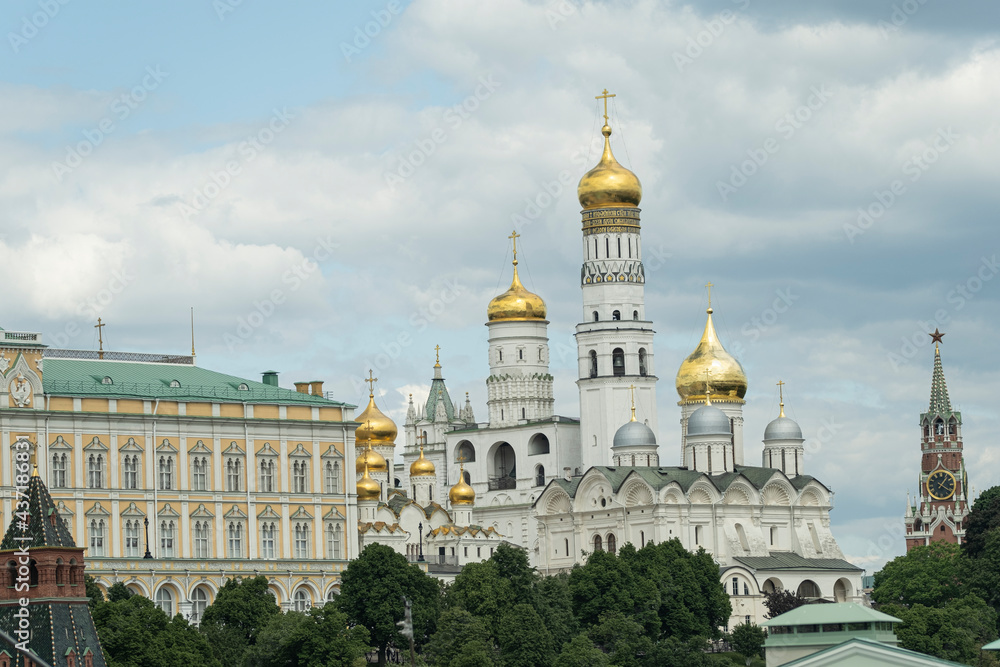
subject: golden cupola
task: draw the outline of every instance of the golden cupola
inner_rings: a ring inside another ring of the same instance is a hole
[[[459,481],[449,490],[449,500],[452,505],[474,505],[476,495],[473,488],[465,482],[464,473],[464,466],[460,466],[460,470]]]
[[[544,321],[547,313],[546,306],[542,298],[526,289],[520,281],[517,268],[518,263],[517,258],[516,239],[519,235],[515,231],[511,236],[514,242],[513,259],[513,278],[510,288],[504,293],[493,298],[488,305],[487,313],[489,322],[502,321],[520,321],[535,320]]]
[[[578,187],[578,198],[581,205],[585,210],[608,207],[638,207],[642,197],[642,189],[640,181],[633,172],[619,164],[612,153],[610,145],[610,137],[612,130],[608,123],[607,106],[607,99],[614,96],[606,91],[596,99],[604,99],[605,107],[604,119],[605,123],[601,130],[605,140],[603,153],[598,164],[581,178]]]
[[[397,427],[393,421],[378,409],[374,401],[373,385],[378,380],[372,376],[372,370],[367,381],[370,385],[369,402],[366,409],[354,420],[360,424],[356,430],[355,438],[357,442],[369,442],[373,446],[394,446],[396,437],[398,432]]]
[[[375,473],[384,473],[388,471],[388,467],[387,460],[380,454],[369,446],[367,446],[358,457],[356,461],[356,472],[361,473],[366,470]]]
[[[421,445],[419,458],[412,463],[410,467],[410,477],[432,476],[436,475],[434,463],[424,457],[423,448]]]
[[[363,472],[363,477],[356,483],[357,497],[358,501],[368,501],[379,500],[381,493],[381,488],[378,482],[370,477],[367,467]]]
[[[710,399],[715,400],[742,401],[746,393],[748,384],[746,375],[740,363],[724,349],[715,331],[712,318],[713,310],[710,306],[707,310],[707,321],[703,335],[697,347],[681,364],[676,377],[676,389],[682,401],[701,402],[706,400],[707,391],[710,387]]]

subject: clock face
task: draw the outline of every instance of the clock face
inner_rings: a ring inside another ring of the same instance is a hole
[[[931,497],[937,500],[946,500],[950,498],[954,495],[956,487],[956,479],[953,474],[945,470],[937,470],[930,475],[927,480],[927,488]]]

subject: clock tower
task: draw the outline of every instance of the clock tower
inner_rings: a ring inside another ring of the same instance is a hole
[[[919,488],[915,503],[907,503],[905,521],[907,551],[915,546],[928,544],[934,540],[960,544],[965,533],[965,521],[969,512],[967,493],[967,477],[963,459],[962,424],[961,413],[952,409],[941,362],[940,347],[944,334],[936,330],[931,336],[935,344],[935,353],[929,409],[920,416],[921,442],[921,470],[919,478]]]

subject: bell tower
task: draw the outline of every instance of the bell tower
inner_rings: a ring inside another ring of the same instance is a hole
[[[930,335],[935,345],[935,353],[929,409],[920,416],[921,441],[921,470],[919,478],[919,489],[915,504],[907,503],[905,519],[907,549],[935,541],[961,543],[965,533],[965,521],[969,512],[967,493],[967,474],[964,466],[961,413],[952,409],[941,362],[940,345],[945,334],[936,330]]]
[[[645,278],[640,235],[640,215],[641,185],[635,174],[618,163],[612,153],[610,144],[611,128],[608,123],[607,100],[615,96],[605,91],[595,99],[604,100],[604,149],[599,163],[582,177],[578,187],[578,197],[582,207],[583,264],[581,271],[583,318],[576,328],[578,352],[581,423],[581,443],[584,462],[589,465],[610,465],[612,445],[617,428],[628,420],[631,408],[630,387],[634,385],[634,403],[638,420],[656,434],[658,429],[652,322],[646,317],[644,301]]]

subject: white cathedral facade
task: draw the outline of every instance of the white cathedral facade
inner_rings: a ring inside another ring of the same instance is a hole
[[[831,491],[804,470],[802,431],[783,411],[764,430],[761,466],[745,464],[743,409],[748,380],[738,361],[726,352],[715,331],[709,306],[703,338],[677,371],[681,436],[680,466],[664,466],[657,443],[656,376],[653,323],[645,309],[640,214],[641,185],[636,176],[614,159],[605,115],[605,149],[598,164],[582,178],[577,192],[583,209],[582,314],[576,327],[580,419],[554,415],[545,302],[522,286],[517,271],[516,234],[511,288],[491,301],[487,313],[489,365],[487,423],[477,423],[467,396],[463,407],[452,401],[438,360],[427,399],[415,405],[412,395],[404,426],[403,463],[392,467],[396,427],[371,403],[358,419],[359,541],[382,541],[411,556],[418,547],[430,556],[451,558],[458,565],[488,557],[500,540],[521,546],[541,573],[567,571],[593,551],[677,539],[689,550],[705,549],[714,556],[733,605],[731,624],[764,621],[763,593],[776,588],[794,590],[806,597],[860,602],[862,570],[845,561],[830,528]]]

